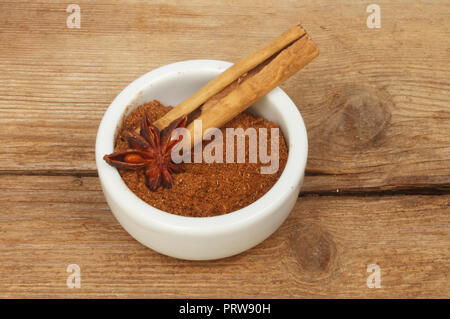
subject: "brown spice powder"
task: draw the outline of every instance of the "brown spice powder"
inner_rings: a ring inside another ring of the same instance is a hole
[[[145,184],[145,178],[142,170],[134,171],[119,169],[119,173],[126,184],[137,196],[152,206],[164,211],[179,215],[197,217],[215,216],[229,213],[249,205],[264,195],[275,183],[279,178],[286,164],[288,152],[284,138],[280,128],[279,141],[279,170],[273,174],[260,174],[260,167],[270,165],[260,163],[258,158],[258,163],[248,163],[248,138],[246,138],[246,163],[225,163],[226,152],[225,145],[223,151],[224,157],[224,163],[182,163],[185,173],[173,174],[174,182],[172,189],[159,188],[156,192],[150,191]],[[124,118],[122,129],[138,129],[143,115],[146,111],[151,117],[151,121],[155,121],[172,109],[155,100],[147,104],[141,105]],[[225,128],[241,128],[246,129],[252,127],[256,129],[263,128],[268,128],[268,144],[267,149],[270,154],[271,129],[279,126],[261,117],[245,112],[239,115],[228,123],[221,129],[224,137],[224,146],[226,142]],[[120,131],[116,141],[115,151],[123,151],[130,147]],[[236,151],[236,138],[235,140],[235,153]]]

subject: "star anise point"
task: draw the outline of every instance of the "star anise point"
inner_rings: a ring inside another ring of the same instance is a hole
[[[122,169],[136,170],[145,169],[146,186],[152,191],[156,191],[161,186],[167,188],[171,188],[173,184],[172,174],[180,173],[184,171],[180,165],[173,162],[171,156],[172,149],[181,141],[180,137],[173,139],[173,131],[177,128],[186,127],[187,119],[186,115],[182,116],[171,123],[161,131],[151,122],[149,114],[145,113],[141,121],[140,132],[139,134],[132,130],[124,129],[121,134],[126,138],[130,148],[124,151],[115,152],[104,156],[104,160],[110,165]]]

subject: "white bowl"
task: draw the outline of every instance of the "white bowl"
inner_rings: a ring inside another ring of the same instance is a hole
[[[98,173],[106,200],[116,218],[126,231],[144,245],[163,254],[181,259],[198,260],[216,259],[238,254],[260,243],[274,232],[287,217],[297,200],[304,175],[307,156],[307,135],[303,120],[295,104],[280,88],[276,88],[250,108],[252,112],[277,123],[283,132],[289,149],[288,160],[280,178],[270,190],[257,201],[239,210],[224,215],[212,217],[186,217],[168,213],[153,207],[146,203],[129,190],[116,169],[105,162],[102,157],[113,152],[116,129],[120,127],[123,115],[142,104],[156,99],[167,105],[176,105],[191,95],[210,80],[229,67],[231,63],[213,60],[189,60],[164,66],[147,73],[128,85],[114,100],[105,113],[98,130],[96,142],[96,162]]]

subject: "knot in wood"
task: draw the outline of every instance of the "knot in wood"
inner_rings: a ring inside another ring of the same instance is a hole
[[[390,108],[391,100],[385,92],[368,87],[355,87],[354,86],[345,89],[342,93],[337,94],[334,98],[332,104],[332,112],[324,124],[328,141],[331,142],[331,148],[358,149],[371,147],[382,139],[389,126],[391,118]]]
[[[303,272],[307,272],[310,279],[320,279],[329,275],[331,272],[335,263],[336,253],[336,246],[330,234],[317,225],[307,225],[294,234],[291,239],[291,245],[292,251],[299,265]]]

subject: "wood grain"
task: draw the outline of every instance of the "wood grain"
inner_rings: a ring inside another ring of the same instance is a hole
[[[450,251],[448,247],[450,216],[448,212],[450,196],[401,196],[365,197],[308,196],[300,198],[289,218],[275,234],[258,246],[240,255],[212,262],[192,262],[178,260],[158,254],[138,243],[123,230],[114,218],[104,200],[98,180],[94,177],[75,178],[68,176],[4,176],[0,181],[0,254],[1,258],[0,277],[0,298],[19,297],[238,297],[246,298],[275,297],[297,298],[318,297],[449,297],[448,279]],[[75,263],[81,267],[81,289],[70,289],[66,287],[67,265]],[[366,285],[368,265],[376,263],[381,267],[381,289],[369,289]]]
[[[290,298],[319,297],[414,297],[449,298],[448,282],[450,251],[450,84],[449,35],[450,7],[443,0],[412,2],[380,0],[382,29],[369,29],[366,25],[368,1],[349,0],[342,5],[329,0],[307,1],[271,0],[183,1],[79,1],[82,17],[80,30],[66,28],[68,1],[0,1],[0,217],[0,298],[73,297],[286,297]],[[310,151],[303,192],[289,218],[275,234],[258,246],[240,255],[212,262],[187,262],[163,256],[139,244],[124,231],[113,217],[103,197],[95,170],[94,149],[96,130],[106,107],[124,87],[139,76],[161,65],[187,59],[220,59],[234,62],[265,44],[293,25],[301,22],[322,52],[316,60],[282,86],[300,109],[308,130]],[[81,267],[82,289],[69,289],[66,285],[68,264],[77,264]],[[369,289],[366,284],[368,264],[381,266],[381,289]]]
[[[320,58],[282,86],[301,109],[309,133],[310,153],[307,170],[311,176],[305,183],[304,190],[310,192],[349,192],[435,188],[450,189],[450,131],[449,28],[450,8],[441,1],[413,3],[378,1],[382,9],[382,29],[369,29],[366,25],[366,4],[356,0],[349,1],[338,11],[330,1],[299,2],[285,1],[219,1],[215,2],[183,1],[154,2],[122,1],[117,4],[104,0],[92,1],[78,1],[82,14],[82,29],[70,29],[65,26],[67,2],[0,1],[0,19],[2,27],[0,46],[0,171],[72,172],[78,170],[90,175],[95,174],[94,147],[96,130],[103,113],[115,96],[130,82],[140,75],[161,65],[181,60],[204,58],[236,61],[274,38],[282,31],[299,22],[308,30],[321,51]]]

